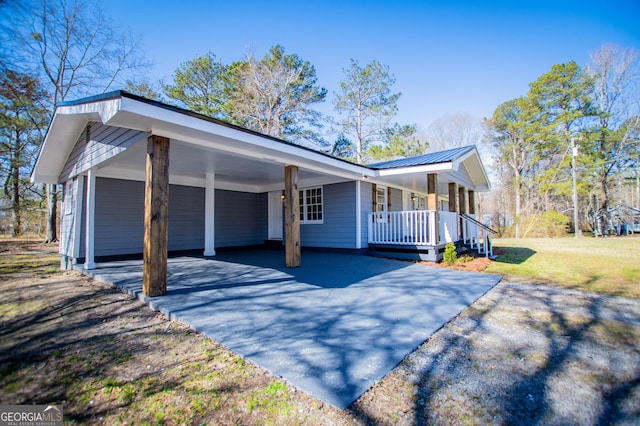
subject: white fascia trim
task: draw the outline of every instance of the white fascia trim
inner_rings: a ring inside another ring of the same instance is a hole
[[[309,179],[300,179],[297,186],[301,189],[320,186],[335,184],[346,182],[353,181],[352,179],[346,179],[333,176],[328,176],[324,177],[321,177]],[[262,185],[258,187],[260,192],[266,192],[279,191],[284,190],[284,181],[282,182],[266,185]]]
[[[98,102],[76,105],[61,106],[57,107],[46,134],[31,176],[32,182],[57,184],[62,169],[79,136],[89,121],[101,121],[105,124],[117,114],[121,106],[120,99],[113,99]],[[51,146],[53,140],[58,141],[55,146]]]
[[[470,157],[474,156],[478,157],[478,153],[476,148],[475,147],[471,150],[470,150],[464,154],[457,158],[453,160],[454,167],[456,171],[460,164],[466,160]]]
[[[57,115],[87,115],[87,121],[92,118],[94,120],[98,117],[103,124],[108,124],[122,108],[122,103],[120,98],[112,98],[114,99],[101,100],[101,101],[85,103],[76,105],[70,105],[58,107],[55,113]]]
[[[101,169],[96,172],[96,177],[138,181],[145,182],[145,172],[129,169],[109,167],[108,169]],[[224,181],[216,177],[215,184],[215,188],[219,189],[242,192],[255,193],[265,192],[262,186],[237,183],[233,182]],[[176,185],[205,188],[205,177],[197,178],[182,176],[170,175],[169,182],[172,185]]]
[[[335,174],[346,178],[353,179],[359,176],[372,174],[372,170],[363,166],[347,163],[297,146],[275,141],[271,139],[232,128],[153,105],[127,98],[122,98],[122,111],[139,116],[148,117],[141,122],[149,123],[150,128],[139,128],[139,130],[150,131],[154,134],[208,147],[215,147],[253,158],[270,159],[285,164],[295,164],[302,168],[319,172]],[[124,125],[127,117],[123,116],[123,122],[114,119],[113,125]],[[213,141],[212,136],[217,138]],[[226,138],[227,143],[223,143]]]
[[[423,173],[431,173],[447,171],[453,170],[451,161],[446,163],[442,163],[430,165],[416,166],[400,168],[387,169],[377,170],[375,175],[380,177],[398,175],[404,174]]]
[[[134,170],[130,169],[122,168],[109,167],[107,168],[97,170],[96,177],[140,181],[145,181],[145,171]],[[206,186],[204,177],[198,178],[170,175],[169,180],[170,184],[187,186],[202,187]]]
[[[471,157],[475,157],[475,160],[482,173],[482,177],[490,189],[490,182],[486,170],[477,150],[474,146],[474,149],[457,159],[453,161],[454,170],[458,170],[461,165]]]
[[[31,183],[55,184],[59,184],[57,175],[53,175],[38,173],[37,173],[34,168],[34,172],[31,177]]]

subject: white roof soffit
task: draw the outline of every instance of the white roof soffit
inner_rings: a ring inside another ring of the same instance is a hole
[[[388,176],[400,175],[418,173],[435,173],[440,172],[449,171],[453,169],[452,162],[446,162],[444,163],[440,163],[427,165],[406,167],[386,169],[381,169],[376,171],[376,175],[381,177]]]
[[[489,179],[476,147],[453,161],[453,169],[458,171],[463,163],[467,171],[475,186],[477,191],[489,191],[491,187]]]
[[[99,121],[107,124],[120,109],[121,99],[115,98],[91,103],[72,105],[63,105],[57,107],[46,134],[31,176],[31,181],[41,183],[58,183],[58,179],[64,165],[79,136],[89,121]]]
[[[223,124],[218,123],[166,107],[123,96],[119,96],[112,98],[59,106],[50,125],[34,168],[31,179],[35,182],[50,183],[58,183],[58,177],[77,139],[89,121],[98,121],[104,124],[144,131],[152,134],[229,152],[260,160],[270,160],[286,165],[294,165],[314,171],[337,176],[348,179],[361,179],[374,173],[371,169],[334,158],[312,150]]]
[[[205,147],[214,148],[260,160],[270,160],[287,165],[295,165],[306,169],[350,179],[359,179],[372,172],[368,168],[347,162],[298,146],[214,122],[133,99],[122,98],[122,108],[107,124],[150,132],[152,134],[182,141]]]

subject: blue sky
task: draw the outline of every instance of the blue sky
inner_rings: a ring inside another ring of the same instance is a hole
[[[183,62],[212,50],[224,63],[240,59],[247,48],[251,48],[260,57],[273,44],[282,44],[288,53],[295,53],[316,67],[318,83],[329,90],[329,98],[321,110],[327,113],[332,111],[331,100],[350,58],[358,59],[362,65],[375,59],[389,66],[396,77],[395,91],[402,92],[397,120],[402,123],[416,123],[424,129],[439,116],[466,111],[478,118],[489,117],[500,103],[524,94],[530,83],[557,63],[573,60],[584,66],[589,60],[589,53],[608,42],[640,50],[640,0],[524,1],[375,1],[224,1],[189,0],[180,2],[159,0],[150,1],[110,0],[103,4],[106,11],[118,25],[127,26],[142,36],[145,54],[157,64],[149,79],[170,81],[172,72]]]

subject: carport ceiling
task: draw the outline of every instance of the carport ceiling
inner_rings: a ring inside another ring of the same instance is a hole
[[[204,186],[206,173],[215,173],[216,186],[229,187],[237,186],[238,190],[261,192],[271,190],[283,189],[285,164],[268,158],[256,159],[240,154],[224,152],[220,150],[195,145],[174,139],[171,143],[170,150],[170,179],[171,183],[195,186]],[[98,171],[97,176],[138,180],[144,180],[147,142],[145,137],[125,151],[108,161]],[[299,176],[300,186],[334,183],[346,180],[338,177],[325,175],[314,171],[300,169]]]

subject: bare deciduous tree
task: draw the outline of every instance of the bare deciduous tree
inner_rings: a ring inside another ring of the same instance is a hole
[[[2,28],[2,54],[22,71],[38,76],[50,95],[49,103],[52,114],[56,105],[71,96],[78,97],[107,91],[117,83],[123,86],[126,79],[151,66],[144,59],[138,42],[129,31],[115,26],[96,3],[82,0],[33,0],[8,5],[11,15],[11,28]],[[57,241],[56,227],[57,186],[51,184],[47,189],[48,206],[46,242]]]
[[[601,213],[595,215],[597,225],[600,229],[608,226],[608,210],[610,206],[610,190],[612,177],[637,160],[638,146],[636,135],[640,127],[639,115],[640,99],[640,73],[639,52],[630,48],[623,48],[613,44],[606,44],[590,55],[592,63],[586,68],[594,81],[593,97],[602,113],[598,117],[598,124],[592,153],[594,170],[600,189],[600,203],[596,207]]]
[[[484,135],[484,130],[480,122],[469,113],[455,113],[457,114],[444,115],[433,122],[427,129],[427,139],[429,142],[429,149],[432,151],[438,151],[447,149],[479,144]]]
[[[323,102],[326,96],[326,89],[316,85],[317,80],[314,66],[303,60],[296,54],[285,54],[284,47],[277,45],[272,47],[262,59],[258,59],[251,51],[247,53],[244,61],[230,65],[230,77],[229,94],[225,109],[234,122],[264,134],[300,143],[306,140],[316,142],[320,141],[313,129],[319,127],[320,113],[312,108],[318,103]]]

